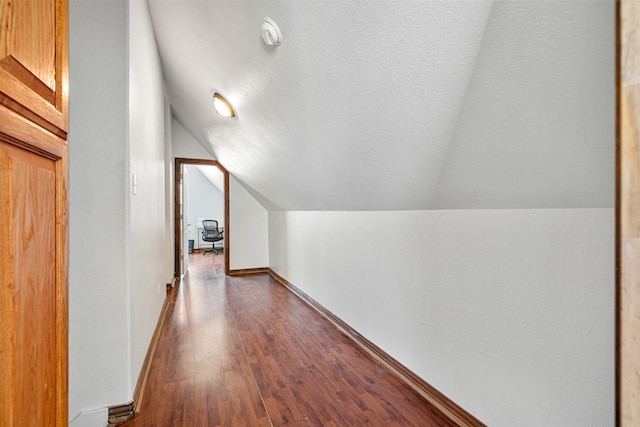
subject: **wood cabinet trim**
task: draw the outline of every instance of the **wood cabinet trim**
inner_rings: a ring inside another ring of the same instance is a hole
[[[67,427],[68,417],[68,257],[68,185],[69,167],[68,148],[64,145],[64,152],[60,160],[56,162],[56,276],[56,358],[57,362],[56,383],[56,427]]]
[[[67,150],[65,140],[44,130],[29,120],[21,116],[17,113],[0,105],[0,137],[4,140],[15,145],[33,152],[37,152],[43,156],[55,160],[64,157]]]
[[[69,98],[68,79],[69,81],[68,58],[68,0],[57,0],[56,4],[56,76],[55,107],[62,115],[59,129],[65,133],[64,140],[69,130],[68,109]]]
[[[20,82],[31,88],[35,92],[49,103],[55,106],[55,93],[52,89],[39,79],[29,70],[25,67],[15,58],[9,55],[0,61],[0,67],[4,69],[8,74]]]
[[[9,74],[4,68],[0,68],[0,104],[31,120],[50,132],[55,134],[61,138],[66,140],[67,134],[67,129],[66,120],[62,112],[58,111],[54,106],[41,97],[35,92],[28,89],[19,82],[14,76]],[[30,108],[25,107],[29,104]]]
[[[14,352],[14,345],[12,337],[12,326],[14,322],[14,313],[11,295],[13,291],[13,249],[11,245],[13,231],[13,227],[11,219],[13,210],[10,192],[6,191],[0,191],[0,223],[4,224],[0,229],[0,261],[2,265],[0,272],[0,314],[2,318],[0,325],[0,366],[13,366]],[[0,413],[0,425],[7,426],[13,425],[14,391],[14,375],[11,371],[0,383],[0,402],[3,402],[3,409]],[[9,188],[11,178],[9,168],[10,160],[4,152],[0,150],[0,188]]]

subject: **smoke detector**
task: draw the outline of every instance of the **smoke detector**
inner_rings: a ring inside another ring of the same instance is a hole
[[[282,33],[279,27],[275,21],[269,17],[265,17],[262,23],[261,28],[261,32],[262,38],[267,45],[272,46],[279,46],[282,41]]]

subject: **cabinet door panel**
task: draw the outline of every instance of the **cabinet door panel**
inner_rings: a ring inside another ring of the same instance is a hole
[[[56,426],[58,366],[56,361],[58,343],[57,332],[56,233],[56,162],[0,141],[0,190],[1,198],[0,221],[11,234],[2,239],[3,287],[1,291],[3,326],[3,338],[4,355],[0,369],[0,376],[13,385],[10,407],[2,409],[5,414],[13,417],[13,424],[2,419],[1,425]]]
[[[20,1],[9,4],[8,0],[5,0],[6,16],[10,30],[6,34],[2,49],[2,61],[4,62],[11,58],[22,66],[26,72],[30,72],[35,77],[52,92],[55,91],[55,3],[45,1]],[[15,76],[28,85],[32,83],[20,75]]]
[[[62,0],[0,0],[0,23],[3,29],[0,42],[0,93],[0,103],[10,108],[64,139],[67,130],[66,79],[67,71],[67,3]]]

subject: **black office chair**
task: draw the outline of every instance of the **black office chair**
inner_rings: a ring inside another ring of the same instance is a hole
[[[214,252],[218,255],[218,249],[215,248],[215,243],[224,239],[223,235],[224,231],[218,228],[218,222],[215,220],[203,220],[202,222],[203,228],[202,233],[202,237],[203,241],[212,243],[212,248],[207,250],[203,250],[203,255],[209,252]]]

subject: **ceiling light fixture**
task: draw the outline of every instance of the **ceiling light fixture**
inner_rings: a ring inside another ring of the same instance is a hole
[[[214,107],[216,112],[224,117],[231,118],[236,117],[236,113],[234,109],[230,103],[220,94],[216,92],[213,96]]]

